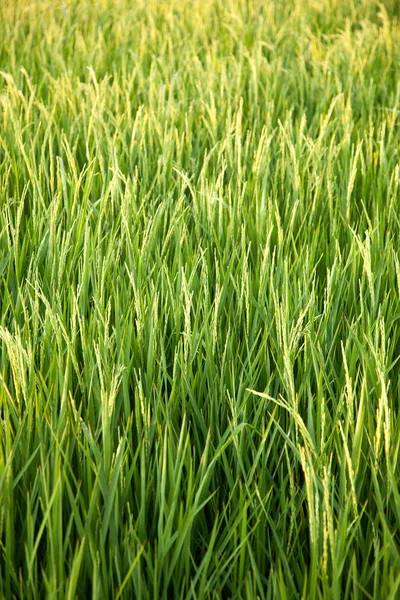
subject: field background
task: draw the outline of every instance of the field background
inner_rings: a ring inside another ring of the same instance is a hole
[[[400,597],[400,382],[399,377],[400,319],[400,55],[399,2],[360,0],[172,0],[166,1],[82,0],[2,0],[0,12],[0,598],[186,599],[227,598],[395,599]]]

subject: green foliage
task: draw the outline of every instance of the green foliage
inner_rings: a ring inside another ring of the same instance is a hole
[[[132,2],[128,0],[5,0],[0,11],[0,598],[45,598],[169,598],[201,600],[211,598],[395,599],[400,593],[400,384],[398,359],[400,350],[400,34],[398,0],[378,4],[369,0],[157,0]]]

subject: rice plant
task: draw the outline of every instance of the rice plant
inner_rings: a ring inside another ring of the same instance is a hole
[[[400,10],[395,0],[26,0],[0,1],[0,597],[7,599],[292,599],[397,599],[400,595]]]

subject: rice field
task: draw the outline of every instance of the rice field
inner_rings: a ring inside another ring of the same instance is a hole
[[[0,5],[0,599],[239,599],[398,599],[400,593],[400,6],[397,0],[1,0]]]

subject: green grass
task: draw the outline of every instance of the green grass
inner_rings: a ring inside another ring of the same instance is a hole
[[[400,597],[400,12],[398,0],[262,0],[2,0],[0,12],[0,598],[107,599],[395,599]]]

